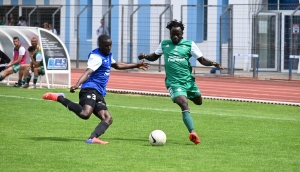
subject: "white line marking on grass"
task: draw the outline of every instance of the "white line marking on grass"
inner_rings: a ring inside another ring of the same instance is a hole
[[[207,112],[203,111],[201,112],[195,111],[191,111],[191,114],[196,114],[203,115],[203,114],[207,115],[208,112],[211,115],[219,116],[234,117],[252,118],[257,119],[267,119],[274,120],[291,121],[295,121],[299,122],[299,120],[292,118],[276,118],[260,116],[241,115],[223,114],[216,114],[218,113],[212,114],[212,112],[211,111]],[[171,112],[180,113],[180,110],[163,109],[157,108],[147,108],[143,107],[125,106],[117,105],[107,104],[108,107],[115,107],[129,109],[133,109],[146,110],[151,111],[149,110],[156,111]],[[5,95],[0,95],[0,97],[14,98],[21,99],[37,100],[39,101],[44,99],[37,98],[33,98],[17,96]],[[77,103],[79,102],[74,102]]]
[[[34,98],[24,97],[18,96],[4,95],[0,95],[0,97],[14,98],[23,99],[37,100],[44,100],[42,99]]]

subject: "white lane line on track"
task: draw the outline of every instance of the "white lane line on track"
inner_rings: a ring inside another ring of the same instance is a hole
[[[224,93],[236,94],[240,94],[240,91],[243,91],[245,96],[253,95],[257,95],[261,96],[266,95],[274,95],[274,90],[269,90],[259,91],[261,90],[257,89],[258,92],[256,93],[255,89],[250,89],[252,90],[247,89],[243,89],[239,88],[237,89],[231,88],[227,88],[223,90],[213,90],[213,92],[217,94],[218,93],[222,94],[224,97]],[[280,92],[285,95],[285,99],[286,98],[290,97],[293,98],[298,95],[300,95],[300,93],[296,92],[292,93],[290,93],[289,94],[290,90],[284,89],[280,90],[276,90],[276,92]],[[158,90],[158,87],[156,86],[140,86],[136,85],[133,87],[143,88],[141,89],[148,90]],[[132,84],[121,84],[117,85],[119,89],[124,88],[129,87],[129,88],[133,86]],[[207,94],[208,90],[212,92],[211,88],[209,88],[199,87],[201,91],[202,92]],[[167,93],[167,88],[166,90],[165,87],[161,90],[166,93]],[[284,94],[285,92],[286,91],[289,93],[288,94]],[[134,89],[136,88],[132,88],[130,89]],[[108,85],[109,87],[111,86],[109,85]]]
[[[233,91],[235,90],[244,91],[246,92],[250,90],[253,92],[255,91],[266,92],[275,92],[273,91],[280,92],[286,92],[284,91],[290,92],[291,89],[296,90],[300,90],[299,87],[300,86],[291,86],[287,87],[278,85],[269,86],[263,85],[258,85],[254,86],[250,89],[248,88],[244,88],[239,85],[233,84],[232,83],[224,84],[223,83],[221,84],[224,89],[224,91]],[[110,81],[108,84],[108,86],[112,85],[113,86],[117,85],[119,87],[126,87],[130,86],[131,87],[136,86],[140,87],[153,88],[161,88],[165,89],[165,87],[164,82],[152,82],[152,84],[146,86],[140,83],[143,83],[143,81],[139,81],[139,83],[135,82],[137,81],[128,81],[124,82],[124,80],[120,80],[118,81]],[[197,84],[201,91],[202,90],[207,89],[211,89],[211,83],[206,84],[200,83],[197,82]],[[295,91],[296,93],[298,92],[296,91]]]
[[[201,111],[191,111],[192,114],[197,114],[201,115],[209,113],[211,115],[219,116],[234,117],[252,118],[257,119],[266,119],[271,120],[290,121],[294,121],[299,122],[300,120],[299,120],[292,118],[276,118],[260,116],[241,115],[236,115],[221,113],[215,113],[213,114],[210,110],[209,112]],[[117,105],[107,104],[108,107],[115,107],[129,109],[135,109],[152,111],[156,111],[171,112],[180,113],[180,111],[176,110],[169,109],[151,108],[139,107],[129,106],[125,106]],[[3,97],[21,99],[35,100],[39,101],[44,99],[41,98],[34,98],[17,96],[5,95],[0,95],[0,97]],[[74,102],[77,103],[79,102]]]

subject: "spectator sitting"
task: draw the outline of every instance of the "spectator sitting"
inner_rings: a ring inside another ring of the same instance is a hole
[[[13,86],[18,87],[22,86],[22,80],[24,69],[27,67],[26,62],[27,54],[26,49],[22,46],[18,37],[14,37],[13,39],[14,49],[13,57],[11,61],[5,66],[6,68],[0,75],[0,81],[1,81],[11,74],[19,72],[19,77],[18,82]]]
[[[0,25],[6,25],[6,16],[2,14],[0,20]]]
[[[16,25],[21,26],[27,26],[27,24],[25,18],[22,16],[20,16],[18,20],[19,20],[19,23]]]
[[[38,22],[35,22],[34,25],[34,27],[40,27]]]
[[[42,59],[43,60],[41,52],[37,51],[35,50],[37,50],[35,46],[30,46],[28,49],[29,55],[30,53],[31,62],[31,66],[33,66],[33,69],[27,70],[26,71],[26,76],[29,76],[30,74],[29,72],[30,70],[34,72],[33,87],[34,88],[36,88],[36,85],[38,78],[39,75],[44,75],[45,73],[45,72],[44,68]],[[32,77],[28,77],[26,78],[26,82],[23,87],[24,88],[28,88],[29,86],[30,78]]]

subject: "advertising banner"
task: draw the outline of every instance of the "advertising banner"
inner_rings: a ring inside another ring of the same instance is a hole
[[[58,40],[58,39],[54,37],[54,35],[42,30],[40,30],[41,40],[44,53],[44,55],[46,63],[45,63],[47,70],[68,70],[69,66],[66,51],[63,46]]]

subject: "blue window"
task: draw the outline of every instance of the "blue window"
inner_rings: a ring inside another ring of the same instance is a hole
[[[203,40],[207,40],[207,19],[208,15],[207,17],[208,11],[208,7],[204,7],[204,29],[203,34],[204,32],[203,39]],[[204,0],[204,5],[208,5],[208,0]]]
[[[299,0],[268,0],[268,5],[269,3],[268,8],[270,10],[294,10],[298,7],[299,3]],[[279,9],[278,7],[279,4]]]

